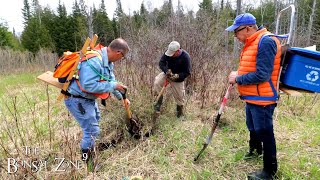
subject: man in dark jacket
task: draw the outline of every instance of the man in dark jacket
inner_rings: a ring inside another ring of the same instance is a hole
[[[189,54],[184,50],[180,48],[180,44],[176,41],[172,41],[169,45],[167,50],[162,56],[159,63],[159,68],[163,71],[155,77],[154,85],[155,93],[159,93],[164,84],[166,80],[168,80],[174,97],[177,104],[177,118],[183,116],[183,108],[185,101],[185,95],[184,80],[190,75],[191,71],[191,60]],[[155,110],[160,113],[160,108],[163,100],[163,96],[161,96],[158,102],[155,106]]]

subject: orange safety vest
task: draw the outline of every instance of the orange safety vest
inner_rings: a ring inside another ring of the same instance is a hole
[[[277,52],[275,56],[273,70],[271,77],[269,81],[258,84],[242,85],[238,85],[238,90],[241,96],[240,96],[244,101],[252,104],[261,105],[267,105],[274,104],[278,98],[278,93],[276,92],[281,60],[281,45],[279,40],[274,37],[270,37],[274,39],[277,45]],[[265,28],[258,31],[252,35],[247,39],[244,47],[241,53],[240,64],[238,70],[238,75],[241,75],[256,71],[256,58],[257,58],[259,42],[264,35],[271,34]]]

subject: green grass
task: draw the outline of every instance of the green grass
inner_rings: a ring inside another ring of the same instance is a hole
[[[33,73],[19,73],[21,74],[8,75],[4,76],[0,76],[1,81],[0,82],[0,98],[6,91],[11,90],[17,88],[21,88],[26,85],[30,85],[35,84],[37,80],[36,81],[37,74]]]
[[[194,99],[188,100],[186,121],[181,121],[175,117],[175,106],[173,99],[169,99],[159,119],[160,123],[159,129],[155,135],[143,140],[135,140],[124,130],[124,140],[115,147],[97,154],[97,160],[102,166],[100,170],[94,174],[87,173],[86,168],[65,172],[61,174],[50,171],[46,172],[42,171],[35,174],[38,178],[43,177],[50,177],[54,179],[78,179],[89,178],[94,176],[103,179],[121,179],[136,175],[148,179],[246,179],[247,173],[261,168],[263,163],[261,159],[246,161],[242,159],[248,148],[248,131],[245,124],[244,105],[239,99],[230,101],[222,116],[218,127],[209,146],[196,163],[193,158],[202,147],[202,144],[209,133],[211,120],[207,118],[215,114],[217,105],[199,109],[198,101]],[[53,157],[60,156],[70,160],[80,160],[80,152],[79,145],[81,138],[81,131],[74,119],[65,108],[63,103],[55,100],[60,91],[52,87],[48,88],[49,98],[46,93],[46,85],[42,82],[35,80],[37,74],[27,73],[14,75],[0,77],[0,95],[2,99],[0,116],[3,121],[1,131],[1,157],[7,157],[5,150],[12,152],[17,148],[22,150],[22,140],[29,146],[36,147],[41,150],[41,154],[33,157],[43,159],[48,158],[52,164]],[[274,123],[277,146],[279,169],[277,174],[279,179],[316,179],[320,177],[320,161],[319,157],[320,137],[320,104],[318,100],[312,104],[315,96],[309,95],[298,98],[289,97],[283,95],[276,110]],[[101,142],[116,129],[123,129],[126,115],[121,103],[114,99],[109,99],[106,108],[101,107]],[[129,94],[132,110],[147,126],[151,119],[152,105],[150,100],[140,92],[136,94]],[[18,128],[15,119],[9,112],[5,104],[6,102],[11,111],[16,113]],[[1,176],[6,179],[13,178],[3,170]],[[21,152],[14,155],[21,158],[28,158]],[[16,111],[12,103],[16,95]],[[48,113],[48,98],[50,100]],[[22,135],[17,134],[19,129]],[[14,142],[18,147],[13,146]],[[48,124],[50,121],[51,129]]]

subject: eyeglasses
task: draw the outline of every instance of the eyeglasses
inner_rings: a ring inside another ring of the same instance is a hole
[[[246,28],[248,27],[246,25],[245,27],[238,29],[234,30],[234,35],[235,35],[239,32],[245,29]]]
[[[126,59],[126,58],[123,52],[122,51],[118,51],[121,53],[122,57],[121,59]]]

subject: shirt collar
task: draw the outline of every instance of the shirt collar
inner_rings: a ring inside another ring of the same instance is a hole
[[[108,56],[107,47],[103,47],[105,48],[102,48],[102,55],[103,53],[102,57],[103,65],[104,67],[108,67],[109,69],[113,69],[113,62],[111,62],[108,60]]]

